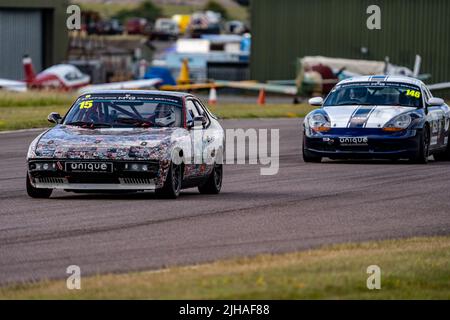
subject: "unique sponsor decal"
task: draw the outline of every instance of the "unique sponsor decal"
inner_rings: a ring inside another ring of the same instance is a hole
[[[368,137],[340,137],[339,140],[341,146],[360,145],[367,145],[368,143]]]
[[[112,172],[112,167],[113,169],[112,163],[96,162],[67,162],[66,165],[66,171],[71,172]]]

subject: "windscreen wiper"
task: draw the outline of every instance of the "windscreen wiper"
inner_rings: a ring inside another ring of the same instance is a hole
[[[66,125],[81,126],[79,127],[88,128],[108,128],[112,127],[112,125],[107,123],[90,122],[82,121],[73,121],[75,122],[70,122],[66,123]]]
[[[353,103],[348,103],[338,104],[335,106],[340,106],[355,105],[360,105],[367,106],[376,105],[372,103],[363,103],[351,102]]]
[[[152,126],[152,123],[149,121],[142,120],[138,119],[131,119],[125,118],[123,119],[116,119],[115,122],[129,124],[135,125],[137,126],[148,127]]]

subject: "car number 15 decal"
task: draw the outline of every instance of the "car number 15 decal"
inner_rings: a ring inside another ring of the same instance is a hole
[[[406,95],[409,96],[417,98],[420,98],[421,96],[421,95],[420,91],[412,90],[408,89]]]
[[[93,105],[93,101],[91,100],[87,100],[89,101],[84,101],[80,103],[80,107],[78,108],[83,109],[88,109],[92,107]]]

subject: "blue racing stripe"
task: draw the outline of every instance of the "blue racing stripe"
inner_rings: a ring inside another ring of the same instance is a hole
[[[368,80],[371,81],[386,81],[386,80],[388,76],[384,75],[375,75],[377,76],[373,76]]]
[[[370,115],[376,107],[377,106],[361,106],[351,117],[349,123],[347,127],[350,128],[362,128],[365,126]]]
[[[365,128],[369,119],[371,115],[375,110],[377,107],[378,106],[374,106],[367,116],[367,117],[364,123],[364,128]]]
[[[361,106],[358,106],[353,112],[351,115],[347,124],[347,128],[349,128],[353,117],[354,117],[355,113],[358,112],[359,108],[361,108]]]

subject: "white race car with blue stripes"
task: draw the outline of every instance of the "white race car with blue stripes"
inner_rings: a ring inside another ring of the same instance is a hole
[[[450,159],[450,154],[448,141],[450,117],[450,110],[447,104],[442,99],[434,97],[422,81],[412,78],[395,76],[366,76],[347,79],[337,84],[325,99],[318,97],[310,99],[311,104],[319,107],[308,114],[304,120],[303,155],[305,162],[320,162],[323,157],[333,158],[386,158],[395,159],[406,158],[418,163],[426,163],[432,154],[435,159],[442,160]]]

